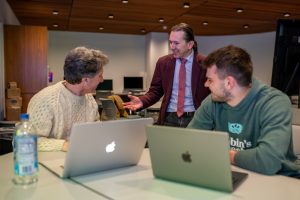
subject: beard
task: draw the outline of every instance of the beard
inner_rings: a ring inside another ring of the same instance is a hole
[[[220,94],[218,95],[212,92],[211,95],[212,100],[216,102],[228,102],[226,101],[230,100],[231,96],[232,96],[230,92],[223,87],[219,90],[221,90]]]

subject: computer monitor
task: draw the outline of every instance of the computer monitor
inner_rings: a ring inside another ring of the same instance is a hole
[[[129,90],[139,91],[137,90],[143,91],[143,77],[139,77],[135,76],[137,77],[131,76],[132,77],[126,76],[125,75],[123,80],[124,86],[124,90],[128,90],[131,91]]]
[[[104,79],[103,82],[99,83],[96,89],[97,91],[101,90],[99,91],[112,91],[113,89],[113,80],[111,79]]]

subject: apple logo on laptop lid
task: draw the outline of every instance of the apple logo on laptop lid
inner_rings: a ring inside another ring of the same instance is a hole
[[[106,149],[105,149],[107,153],[110,153],[114,151],[115,149],[115,145],[116,147],[115,141],[112,141],[110,144],[106,145]]]
[[[187,150],[184,154],[183,152],[181,156],[183,160],[185,162],[191,163],[192,162],[191,155]]]

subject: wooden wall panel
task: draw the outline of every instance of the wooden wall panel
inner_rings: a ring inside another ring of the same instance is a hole
[[[31,97],[35,94],[42,89],[47,86],[47,66],[48,44],[48,34],[47,27],[31,26],[26,26],[4,25],[4,54],[5,62],[4,60],[5,70],[5,83],[7,87],[9,81],[16,81],[20,89],[21,87],[21,93],[23,100],[22,112],[26,112],[28,103]]]

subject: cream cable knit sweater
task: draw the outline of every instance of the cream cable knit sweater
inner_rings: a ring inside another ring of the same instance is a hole
[[[98,106],[94,98],[91,94],[87,94],[84,96],[79,96],[75,95],[71,92],[63,85],[63,80],[51,86],[45,88],[31,98],[27,111],[30,117],[30,121],[35,127],[39,137],[38,142],[38,147],[39,151],[61,151],[64,141],[69,138],[72,124],[78,122],[91,122],[99,120]]]

